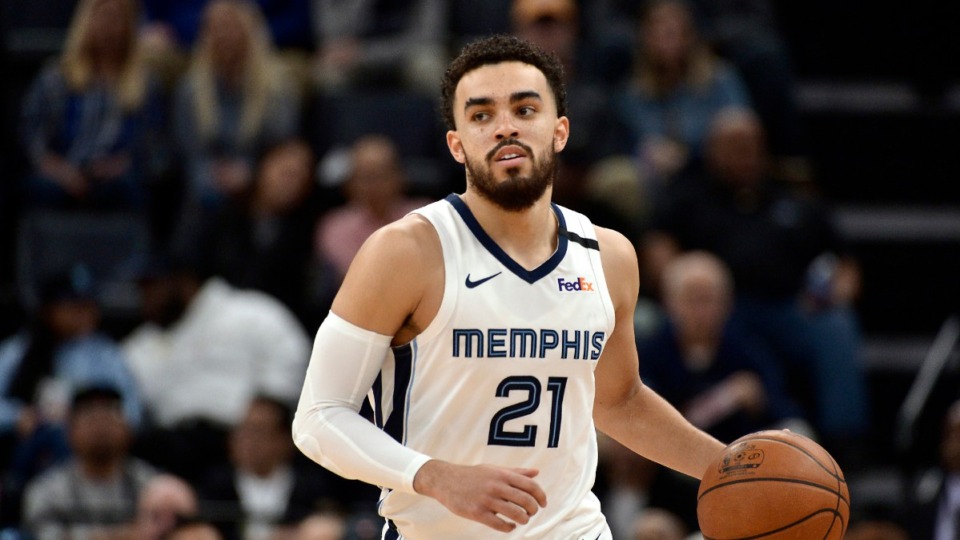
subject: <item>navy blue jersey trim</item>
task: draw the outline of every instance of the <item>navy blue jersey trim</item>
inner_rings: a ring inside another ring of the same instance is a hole
[[[407,396],[412,373],[413,351],[413,342],[405,345],[393,348],[395,370],[394,377],[394,389],[392,397],[392,411],[382,427],[385,432],[400,443],[404,443],[404,425],[407,413]]]
[[[373,407],[372,405],[374,419],[374,423],[378,428],[383,429],[384,425],[383,410],[383,375],[382,372],[377,375],[372,387],[373,399]]]
[[[450,194],[445,199],[454,207],[473,234],[486,250],[501,262],[510,271],[525,281],[532,284],[552,272],[560,264],[566,253],[569,238],[565,235],[558,235],[558,246],[556,251],[548,260],[532,271],[528,271],[515,261],[507,254],[488,236],[467,206],[457,194]],[[552,208],[557,219],[561,231],[567,230],[564,217],[559,207],[551,202]]]
[[[575,233],[562,228],[557,232],[561,236],[565,236],[571,241],[589,249],[600,250],[599,242],[597,240],[593,239],[584,238]]]

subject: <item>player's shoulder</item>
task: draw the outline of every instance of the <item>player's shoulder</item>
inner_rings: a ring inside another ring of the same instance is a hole
[[[634,246],[628,238],[616,230],[595,226],[596,235],[600,250],[601,261],[608,286],[612,294],[621,293],[628,297],[632,296],[634,302],[639,289],[639,272],[637,255]]]
[[[439,239],[437,232],[432,223],[425,217],[417,213],[411,213],[402,218],[382,227],[370,236],[364,245],[363,250],[371,251],[380,256],[390,258],[395,257],[403,259],[420,258],[440,248]]]
[[[431,223],[424,217],[418,214],[411,213],[396,221],[382,227],[372,234],[364,243],[351,264],[346,277],[354,277],[384,279],[395,278],[409,284],[426,274],[429,269],[442,264],[442,250],[438,234]]]
[[[629,239],[624,235],[616,230],[594,225],[600,250],[604,261],[609,260],[618,264],[630,264],[631,260],[636,267],[637,256],[633,245]]]

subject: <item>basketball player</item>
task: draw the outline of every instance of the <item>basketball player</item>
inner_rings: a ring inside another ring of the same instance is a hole
[[[497,36],[469,44],[449,68],[443,80],[443,113],[449,126],[447,141],[450,154],[466,167],[466,192],[431,204],[374,233],[358,253],[318,334],[294,424],[294,441],[306,455],[339,474],[381,486],[385,539],[493,538],[610,539],[610,533],[592,489],[597,461],[596,427],[646,457],[699,479],[724,446],[693,427],[639,380],[632,320],[639,287],[637,261],[630,242],[618,233],[593,226],[586,217],[551,203],[551,184],[569,132],[561,67],[555,58],[513,37]],[[378,428],[357,413],[368,390]]]

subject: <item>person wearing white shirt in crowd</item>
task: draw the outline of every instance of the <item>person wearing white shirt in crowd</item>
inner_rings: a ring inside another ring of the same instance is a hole
[[[280,302],[263,293],[236,289],[218,277],[203,278],[195,265],[187,263],[164,269],[162,264],[150,269],[155,274],[144,276],[141,282],[145,323],[124,340],[123,347],[142,390],[154,428],[140,438],[138,453],[192,481],[211,463],[222,463],[226,457],[226,432],[241,420],[253,396],[262,394],[292,404],[298,397],[310,351],[310,342],[294,315]]]

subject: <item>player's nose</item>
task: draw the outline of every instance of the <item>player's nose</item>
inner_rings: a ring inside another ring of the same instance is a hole
[[[507,138],[517,138],[520,134],[517,125],[511,115],[507,114],[503,114],[498,117],[495,134],[496,138],[500,140]]]

